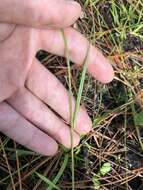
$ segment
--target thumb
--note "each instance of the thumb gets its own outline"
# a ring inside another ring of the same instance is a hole
[[[60,28],[64,27],[69,26],[75,22],[78,17],[79,17],[81,12],[81,8],[79,4],[77,2],[69,0],[26,0],[22,1],[18,0],[0,0],[0,22],[3,22],[15,24],[20,24],[35,27],[48,27],[46,26],[55,27],[60,27]]]

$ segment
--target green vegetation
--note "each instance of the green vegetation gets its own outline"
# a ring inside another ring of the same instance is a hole
[[[103,164],[99,171],[97,175],[93,176],[93,179],[94,189],[100,189],[101,184],[100,181],[100,177],[104,176],[109,173],[112,169],[112,167],[110,163],[107,162]]]

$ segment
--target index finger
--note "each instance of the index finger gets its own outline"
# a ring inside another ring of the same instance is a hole
[[[81,13],[81,9],[80,5],[76,2],[67,0],[27,0],[22,1],[18,0],[0,0],[0,22],[10,23],[15,24],[20,24],[28,26],[41,28],[44,27],[52,26],[56,27],[60,27],[60,28],[69,26],[74,23]]]
[[[98,49],[91,45],[88,54],[88,71],[92,76],[98,80],[103,83],[107,83],[113,80],[114,76],[114,72],[112,67],[110,63],[109,62]],[[86,57],[87,51],[88,51],[89,43],[85,37],[78,32],[72,28],[66,28],[65,30],[64,28],[65,37],[67,41],[67,45],[69,54],[71,61],[80,66],[83,64]],[[60,30],[42,30],[40,31],[41,43],[41,48],[53,54],[55,54],[61,56],[65,56],[65,43],[62,35]]]

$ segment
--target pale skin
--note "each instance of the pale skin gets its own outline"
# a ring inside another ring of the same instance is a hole
[[[60,31],[60,28],[64,28],[65,35],[67,39],[70,54],[70,58],[77,66],[81,66],[85,58],[88,46],[88,42],[81,34],[70,27],[81,14],[81,8],[78,3],[65,0],[42,0],[42,4],[40,0],[27,0],[23,1],[15,0],[0,0],[0,86],[0,131],[14,140],[32,150],[41,154],[50,156],[55,154],[58,149],[58,143],[62,144],[66,147],[71,148],[70,128],[67,123],[70,123],[69,100],[69,96],[68,92],[55,76],[42,65],[38,61],[35,57],[36,52],[40,49],[45,50],[53,54],[65,57],[65,47],[63,38]],[[112,67],[101,53],[95,47],[90,46],[88,69],[88,72],[96,79],[104,83],[112,81],[114,74]],[[81,107],[77,117],[76,126],[74,133],[74,147],[77,146],[80,140],[80,135],[88,133],[92,127],[91,121],[85,109]],[[50,108],[56,112],[61,118],[58,117]],[[73,99],[73,108],[75,104],[74,97]]]

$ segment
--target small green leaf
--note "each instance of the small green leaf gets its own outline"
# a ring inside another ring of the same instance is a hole
[[[92,181],[94,185],[94,189],[96,190],[100,189],[101,184],[99,180],[96,176],[93,176]]]
[[[134,118],[135,116],[134,120],[135,118],[135,124],[138,125],[143,126],[143,112],[142,112],[135,114]]]
[[[103,177],[104,176],[112,170],[112,166],[109,162],[105,162],[107,163],[104,163],[102,167],[100,169],[100,173]]]

